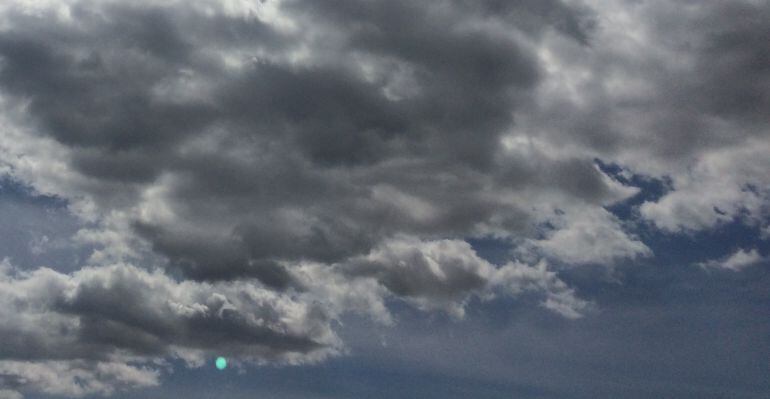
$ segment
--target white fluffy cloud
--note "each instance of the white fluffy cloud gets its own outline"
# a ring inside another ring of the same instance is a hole
[[[767,260],[767,258],[762,256],[757,249],[746,250],[744,249],[738,249],[733,253],[726,257],[721,259],[717,259],[699,263],[700,267],[709,268],[723,269],[738,272]]]
[[[655,202],[646,202],[640,207],[641,214],[663,230],[675,232],[707,230],[720,224],[737,219],[751,225],[767,224],[770,211],[768,204],[770,197],[770,176],[767,172],[770,168],[770,142],[752,140],[739,147],[713,151],[704,155],[685,172],[670,174],[673,184],[672,191]]]
[[[559,214],[550,221],[557,226],[552,230],[546,231],[546,238],[539,240],[532,240],[529,244],[549,256],[571,265],[594,264],[613,265],[622,260],[633,260],[638,257],[648,256],[652,254],[651,250],[642,242],[626,233],[617,217],[603,209],[589,209],[572,210],[570,214]]]

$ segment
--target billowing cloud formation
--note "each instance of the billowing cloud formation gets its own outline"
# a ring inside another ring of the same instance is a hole
[[[3,323],[0,332],[4,344],[0,352],[0,373],[5,385],[24,387],[30,385],[44,392],[72,396],[94,393],[110,394],[115,388],[156,385],[160,371],[156,368],[136,367],[130,363],[159,362],[169,355],[183,359],[192,365],[199,364],[212,353],[236,356],[243,361],[294,363],[320,360],[339,351],[340,342],[329,327],[326,313],[318,306],[247,283],[215,284],[175,281],[160,273],[151,273],[126,264],[82,269],[69,276],[44,268],[31,272],[15,271],[6,260],[0,282],[0,300]]]
[[[345,264],[335,266],[341,274],[354,279],[373,279],[390,293],[403,298],[424,310],[442,309],[457,317],[463,317],[465,303],[474,295],[483,299],[492,297],[499,293],[515,295],[528,291],[543,291],[547,293],[543,305],[567,317],[579,317],[589,304],[575,297],[573,292],[552,272],[548,271],[544,261],[534,267],[516,262],[510,262],[500,267],[496,267],[478,256],[467,242],[456,240],[443,240],[428,242],[405,239],[389,241],[365,256],[353,258]],[[562,304],[555,308],[555,301]]]
[[[8,95],[8,107],[18,108],[25,132],[3,144],[27,162],[13,165],[18,176],[34,175],[36,186],[70,198],[82,198],[89,212],[123,217],[125,226],[186,276],[198,280],[226,280],[249,276],[277,289],[292,285],[292,276],[280,263],[306,260],[331,263],[367,253],[384,239],[399,234],[435,237],[517,233],[528,229],[532,201],[547,201],[551,190],[568,200],[597,205],[624,198],[626,191],[595,168],[591,160],[553,158],[532,152],[509,153],[500,143],[501,135],[513,126],[513,112],[539,82],[538,61],[531,44],[544,32],[527,28],[500,30],[487,8],[458,4],[416,6],[408,2],[358,4],[344,1],[329,7],[309,2],[289,2],[280,8],[292,21],[273,16],[228,15],[223,9],[216,19],[193,7],[122,6],[115,4],[77,4],[68,8],[68,17],[17,15],[0,45],[4,63],[0,81]],[[554,18],[569,9],[555,1],[547,7],[524,2],[520,11]],[[61,173],[42,179],[41,172],[55,168],[45,162],[63,162]],[[31,140],[46,141],[35,150],[21,146]],[[583,40],[576,21],[569,31]],[[339,20],[360,20],[345,29]],[[556,205],[545,203],[541,211],[546,212]]]
[[[757,1],[703,2],[698,6],[660,1],[348,1],[184,1],[159,3],[79,0],[62,2],[7,2],[0,7],[1,172],[41,193],[61,197],[84,224],[73,241],[97,247],[81,270],[67,274],[44,268],[24,271],[4,266],[2,335],[14,343],[0,349],[0,394],[15,395],[27,390],[75,396],[157,384],[165,358],[178,357],[193,366],[214,353],[234,354],[245,362],[311,363],[344,351],[331,326],[346,312],[360,312],[386,324],[394,320],[387,303],[398,300],[427,312],[441,310],[460,319],[471,300],[530,294],[545,308],[574,319],[591,307],[549,266],[616,265],[655,254],[632,230],[639,225],[671,234],[707,230],[732,221],[769,229],[770,143],[767,139],[769,74],[764,57],[770,51],[769,6]],[[608,209],[638,194],[639,189],[599,168],[597,160],[620,167],[622,173],[670,182],[666,193],[633,209],[631,220],[622,220]],[[481,258],[464,239],[492,237],[516,247],[509,260],[497,266]]]

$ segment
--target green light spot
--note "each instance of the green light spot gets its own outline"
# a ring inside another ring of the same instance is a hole
[[[220,370],[224,370],[227,366],[227,360],[223,357],[218,357],[215,362],[216,367]]]

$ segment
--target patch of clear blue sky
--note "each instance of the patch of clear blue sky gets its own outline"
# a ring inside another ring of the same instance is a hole
[[[82,227],[82,223],[68,211],[66,201],[60,198],[36,194],[28,187],[6,177],[0,177],[0,259],[8,257],[14,265],[23,269],[33,269],[44,266],[67,272],[71,271],[79,267],[90,252],[91,248],[83,248],[74,245],[70,238]]]

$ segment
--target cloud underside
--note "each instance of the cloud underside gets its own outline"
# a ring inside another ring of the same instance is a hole
[[[72,274],[50,269],[22,270],[5,261],[0,279],[0,341],[14,343],[0,347],[0,398],[30,391],[77,396],[158,384],[173,357],[195,366],[214,354],[230,355],[236,362],[296,364],[319,361],[346,351],[331,326],[347,312],[358,312],[386,325],[397,321],[388,305],[396,300],[426,312],[440,311],[460,319],[469,303],[516,297],[574,319],[594,307],[559,278],[558,269],[600,264],[609,268],[654,254],[633,231],[640,225],[663,234],[705,231],[733,221],[768,230],[770,72],[762,55],[770,54],[770,7],[757,1],[705,2],[697,8],[668,2],[599,1],[317,1],[218,2],[200,1],[167,3],[102,1],[8,2],[0,6],[0,171],[42,194],[63,198],[83,225],[72,240],[97,249]],[[663,196],[643,202],[624,221],[607,209],[640,193],[623,175],[667,182]],[[509,260],[498,266],[480,257],[465,239],[491,237],[514,247]],[[721,264],[737,270],[759,259],[757,251],[737,253]],[[600,165],[615,164],[622,172],[610,175]]]

